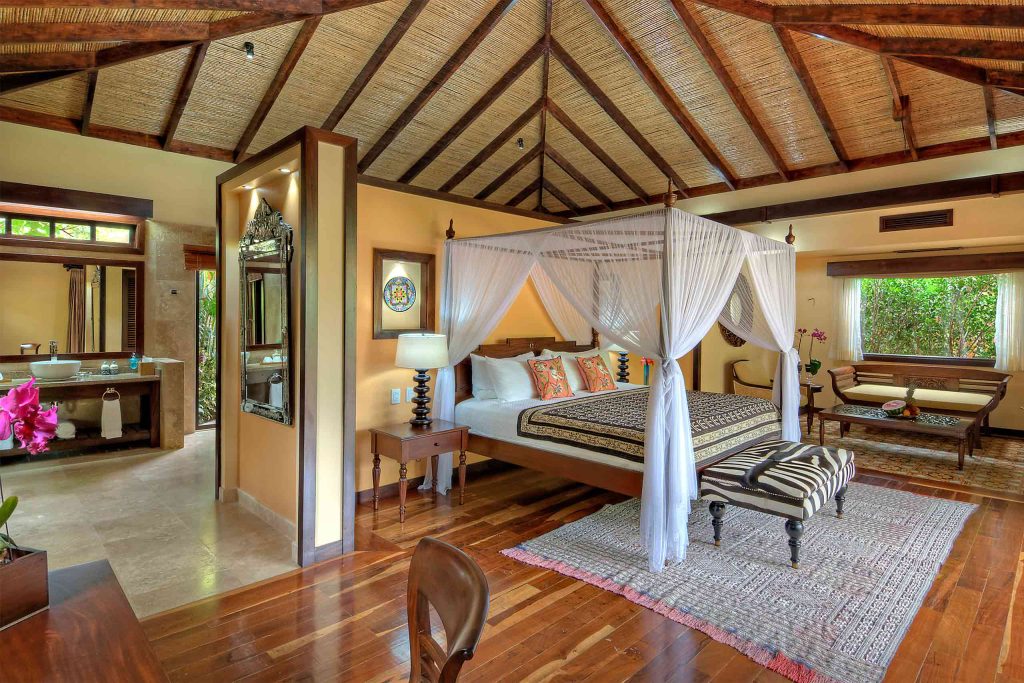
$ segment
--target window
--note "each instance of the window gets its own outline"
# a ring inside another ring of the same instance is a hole
[[[865,355],[889,355],[987,360],[995,358],[995,316],[997,296],[997,275],[982,275],[937,277],[867,278],[862,280],[861,321],[863,351]]]
[[[11,233],[17,236],[40,237],[50,237],[50,220],[37,220],[26,218],[11,218]]]
[[[137,226],[132,224],[102,223],[90,220],[29,215],[7,214],[0,214],[0,237],[22,239],[38,239],[50,241],[86,243],[101,247],[128,247],[136,249],[140,246],[136,244]]]

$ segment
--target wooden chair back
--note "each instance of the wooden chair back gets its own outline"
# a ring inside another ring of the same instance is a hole
[[[408,584],[408,620],[411,668],[409,683],[452,683],[456,681],[464,663],[472,658],[484,627],[489,605],[489,588],[485,575],[476,562],[458,548],[433,538],[425,537],[418,543],[411,562]],[[444,627],[446,647],[442,647],[431,635],[430,606],[436,611]]]

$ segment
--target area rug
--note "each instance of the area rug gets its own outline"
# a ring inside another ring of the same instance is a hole
[[[963,471],[957,469],[956,444],[948,439],[927,435],[905,434],[853,425],[846,438],[839,438],[838,423],[828,423],[826,430],[826,444],[846,448],[855,451],[858,471],[870,470],[965,486],[982,488],[992,491],[1019,495],[1024,493],[1024,440],[1005,437],[983,436],[982,448],[976,449],[974,457],[966,457]],[[804,440],[809,443],[818,444],[818,433],[816,424],[813,434]]]
[[[722,547],[713,546],[711,518],[705,503],[698,503],[689,519],[690,543],[686,560],[657,574],[648,572],[646,554],[639,542],[639,500],[612,505],[502,553],[528,564],[551,569],[616,593],[735,648],[764,666],[800,683],[879,682],[959,533],[976,506],[863,484],[850,483],[842,520],[835,517],[833,506],[822,509],[805,525],[799,570],[791,569],[783,519],[730,506],[724,519]]]

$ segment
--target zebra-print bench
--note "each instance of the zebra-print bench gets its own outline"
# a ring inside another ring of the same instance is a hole
[[[799,569],[799,553],[804,523],[833,496],[836,500],[837,516],[841,518],[847,485],[855,474],[854,453],[846,449],[817,446],[777,440],[758,443],[702,471],[699,489],[701,498],[709,501],[716,546],[720,545],[724,514],[729,504],[786,518],[785,529],[788,535],[792,566]]]

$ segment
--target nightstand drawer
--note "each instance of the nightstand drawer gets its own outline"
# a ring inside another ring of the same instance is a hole
[[[432,435],[406,442],[406,447],[409,459],[416,459],[428,457],[438,454],[451,451],[457,452],[461,450],[462,436],[461,430],[445,433]]]

